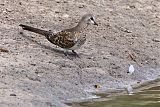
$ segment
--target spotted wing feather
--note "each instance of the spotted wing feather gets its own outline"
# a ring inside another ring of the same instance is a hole
[[[50,35],[48,38],[49,41],[58,46],[62,48],[64,48],[68,49],[74,46],[76,42],[76,39],[75,32],[62,31],[54,35]]]

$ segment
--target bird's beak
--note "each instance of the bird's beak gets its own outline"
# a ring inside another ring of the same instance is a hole
[[[94,20],[94,25],[97,25],[98,27],[98,25]]]

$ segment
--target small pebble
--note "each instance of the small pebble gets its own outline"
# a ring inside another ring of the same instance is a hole
[[[22,5],[22,2],[19,2],[19,5]]]
[[[80,5],[79,8],[84,8],[85,6],[84,5]]]
[[[6,49],[4,49],[0,48],[0,52],[4,52],[8,53],[9,51]]]
[[[55,11],[55,13],[61,13],[59,11]]]
[[[10,96],[16,96],[16,94],[10,94]]]
[[[23,34],[22,30],[20,33],[21,34]]]
[[[96,88],[96,89],[101,87],[99,86],[101,85],[97,84],[93,86]]]
[[[3,2],[1,5],[0,3],[0,5],[4,6]]]
[[[36,66],[36,64],[31,64],[32,66]]]
[[[128,6],[132,9],[136,7],[133,5]]]
[[[152,41],[156,42],[160,42],[160,39],[154,39],[156,38],[152,39]]]

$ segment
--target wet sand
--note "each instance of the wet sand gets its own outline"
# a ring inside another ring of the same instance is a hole
[[[157,0],[139,0],[135,1],[131,0],[98,0],[100,1],[92,0],[58,0],[1,0],[0,3],[0,75],[0,107],[50,107],[54,106],[61,107],[66,106],[61,102],[72,101],[95,97],[90,93],[110,89],[124,88],[126,85],[130,85],[157,78],[160,73],[160,14],[159,15],[160,7],[160,2]],[[18,24],[26,24],[31,26],[53,31],[54,32],[70,27],[75,26],[81,17],[87,13],[93,13],[99,26],[90,26],[84,31],[87,36],[87,41],[77,52],[81,58],[72,58],[72,60],[64,56],[62,49],[48,42],[43,36],[25,31],[20,28]],[[127,73],[130,65],[134,65],[135,71],[132,75]],[[23,35],[19,34],[23,31]]]

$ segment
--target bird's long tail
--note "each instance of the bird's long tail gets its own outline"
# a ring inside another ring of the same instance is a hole
[[[52,33],[49,31],[43,30],[29,26],[21,24],[19,26],[23,27],[22,28],[22,29],[30,31],[36,33],[46,36],[46,37],[50,35]]]

